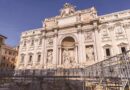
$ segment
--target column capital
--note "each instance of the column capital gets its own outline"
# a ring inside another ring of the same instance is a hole
[[[75,44],[76,48],[78,45],[77,41]]]
[[[58,44],[58,48],[61,48],[63,46],[59,45]]]
[[[96,20],[93,21],[93,26],[95,30],[98,30],[98,21]]]
[[[54,33],[53,36],[56,37],[58,36],[58,29],[54,29]]]
[[[80,32],[82,32],[82,25],[77,25],[77,30],[78,34]]]

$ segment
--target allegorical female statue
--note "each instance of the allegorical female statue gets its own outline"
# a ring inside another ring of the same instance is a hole
[[[69,56],[69,51],[66,49],[64,49],[63,54],[63,61],[65,64],[70,63]]]
[[[51,64],[53,59],[53,51],[48,51],[47,56],[47,63]]]

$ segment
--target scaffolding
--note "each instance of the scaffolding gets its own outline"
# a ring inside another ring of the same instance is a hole
[[[76,68],[66,69],[62,68],[43,70],[18,70],[18,71],[4,70],[0,72],[0,87],[4,86],[10,88],[7,90],[11,90],[9,89],[13,88],[13,90],[56,90],[130,90],[129,88],[130,84],[130,51],[126,51],[128,52],[122,53],[117,55],[89,66],[87,66],[83,68]],[[21,86],[21,89],[17,89],[20,88]]]

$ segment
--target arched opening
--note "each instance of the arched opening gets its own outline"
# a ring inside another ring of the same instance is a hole
[[[65,38],[64,38],[61,44],[62,44],[62,47],[73,47],[75,44],[75,40],[71,37],[67,37]]]
[[[77,55],[77,49],[74,38],[69,36],[69,37],[64,38],[61,43],[61,64],[65,65],[66,66],[67,64],[67,67],[71,66],[72,67],[76,62],[77,57],[76,59]]]

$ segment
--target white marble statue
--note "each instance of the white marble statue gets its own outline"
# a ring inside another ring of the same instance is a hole
[[[53,59],[53,51],[48,51],[47,56],[47,63],[51,64]]]
[[[92,32],[86,32],[85,35],[85,40],[92,40]]]
[[[94,54],[93,47],[87,47],[86,50],[86,60],[94,60]]]
[[[69,51],[66,49],[64,49],[63,54],[63,60],[65,64],[70,63],[69,58]]]
[[[63,59],[64,65],[67,65],[68,67],[73,65],[75,62],[74,54],[73,50],[64,49],[63,54]]]
[[[61,15],[62,17],[73,14],[75,11],[75,7],[68,3],[65,4],[63,9],[61,9]]]

